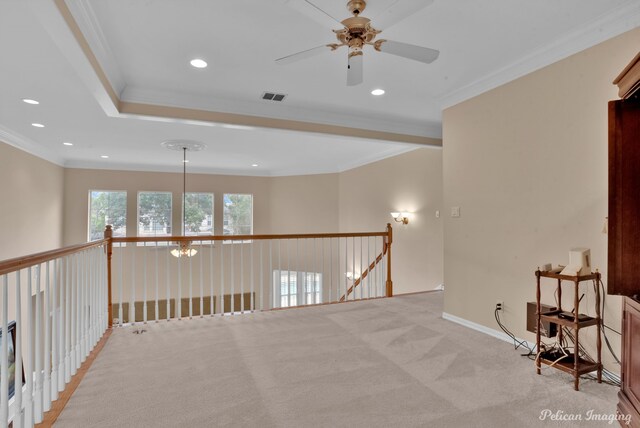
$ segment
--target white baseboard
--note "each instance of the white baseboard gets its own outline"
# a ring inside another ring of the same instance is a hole
[[[495,330],[471,321],[443,312],[441,317],[444,319],[461,325],[504,341],[513,344],[513,339],[503,332]],[[603,369],[608,375],[619,383],[621,380],[619,375],[606,369]],[[530,343],[527,341],[516,337],[516,340],[526,343],[530,348],[536,351],[535,343]],[[594,372],[589,373],[595,376],[598,373]]]
[[[513,344],[513,339],[504,332],[495,330],[480,324],[443,312],[441,317],[444,319],[461,325],[488,335],[506,342]],[[530,343],[524,339],[516,338],[517,341],[523,342],[530,348],[535,350],[535,343]]]

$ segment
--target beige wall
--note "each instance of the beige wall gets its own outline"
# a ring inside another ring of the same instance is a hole
[[[56,248],[62,244],[63,184],[63,168],[0,142],[0,210],[0,234],[2,245],[0,245],[0,260],[11,258]]]
[[[517,336],[531,340],[535,337],[525,330],[526,302],[535,300],[535,269],[543,263],[566,264],[570,247],[587,247],[591,249],[594,267],[603,272],[606,286],[606,236],[601,232],[607,212],[607,101],[616,98],[617,92],[611,81],[635,55],[640,44],[640,30],[634,30],[444,111],[444,212],[455,206],[461,207],[461,217],[444,217],[444,239],[445,312],[497,330],[493,312],[497,300],[505,301],[504,322]],[[620,298],[607,297],[606,322],[617,330],[620,326]],[[594,293],[589,283],[580,288],[586,295],[584,301],[593,315]],[[606,367],[618,371],[607,351],[603,351]],[[552,283],[548,283],[545,301],[553,303]],[[615,348],[619,351],[619,341],[615,334],[609,333]]]
[[[330,174],[275,178],[197,174],[187,174],[187,192],[214,192],[214,225],[216,234],[222,234],[222,199],[224,193],[245,193],[254,195],[254,234],[275,233],[303,233],[335,231],[337,223],[337,174]],[[64,238],[67,245],[85,241],[87,237],[88,207],[88,195],[90,190],[124,190],[128,193],[127,216],[128,235],[136,235],[137,195],[138,191],[171,191],[173,195],[173,225],[175,230],[180,230],[182,181],[182,174],[169,173],[75,169],[65,169],[65,197]]]
[[[340,210],[340,228],[341,232],[378,231],[387,223],[392,222],[394,237],[392,248],[392,270],[395,294],[406,293],[433,289],[443,282],[442,251],[443,240],[442,218],[435,218],[435,212],[442,209],[442,152],[440,148],[427,147],[417,149],[407,153],[347,171],[340,174],[339,200]],[[390,213],[394,211],[407,211],[413,213],[408,226],[393,222]]]
[[[339,174],[325,174],[323,175],[314,175],[287,177],[276,177],[268,179],[270,184],[270,228],[269,233],[298,233],[302,231],[310,233],[336,232],[338,223],[338,211],[339,207],[338,194]]]

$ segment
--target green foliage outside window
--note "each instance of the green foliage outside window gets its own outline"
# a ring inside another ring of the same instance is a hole
[[[207,193],[187,193],[185,200],[185,235],[194,235],[213,234],[213,194]]]
[[[240,194],[225,194],[223,211],[224,215],[223,222],[223,235],[248,235],[253,233],[252,224],[252,195]]]
[[[126,236],[126,217],[127,193],[122,191],[90,191],[90,198],[89,240],[103,239],[105,226],[109,224],[113,226],[114,236]]]
[[[138,199],[138,236],[146,236],[171,235],[171,215],[172,197],[171,193],[163,192],[140,192]]]

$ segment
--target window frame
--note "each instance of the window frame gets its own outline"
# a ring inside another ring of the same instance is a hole
[[[124,235],[120,235],[116,233],[116,230],[113,231],[113,237],[126,237],[128,234],[127,230],[128,214],[128,192],[125,190],[111,190],[93,189],[89,189],[88,191],[87,230],[87,241],[90,242],[91,240],[91,229],[92,225],[91,222],[93,202],[92,194],[95,192],[110,193],[124,193],[125,197],[125,208],[124,217],[125,221],[124,225],[125,231]],[[106,227],[106,221],[105,224]]]
[[[169,191],[137,191],[136,210],[136,237],[163,237],[174,236],[173,231],[173,193]],[[172,233],[166,234],[156,234],[150,235],[140,234],[140,196],[144,193],[151,193],[168,194],[170,198],[169,215],[169,219],[168,224],[171,228]]]
[[[296,306],[304,306],[317,304],[321,304],[323,300],[322,292],[323,286],[323,276],[322,272],[308,272],[278,269],[273,269],[272,273],[273,277],[273,308],[292,307],[292,305],[282,306],[282,297],[286,296],[281,293],[282,279],[289,275],[294,279],[289,281],[287,285],[287,295],[289,303],[292,295],[291,290],[292,283],[295,281],[296,293]],[[307,289],[309,283],[306,278],[310,275],[315,275],[316,280],[313,282],[315,286],[313,291],[308,292]],[[312,302],[308,303],[307,295],[313,295]]]
[[[183,204],[189,195],[211,195],[211,233],[207,234],[198,233],[194,234],[187,234],[186,230],[185,217],[184,219],[185,209],[183,205],[180,215],[181,218],[180,231],[184,230],[185,231],[184,235],[187,236],[194,236],[192,237],[215,235],[215,193],[211,192],[187,192],[184,194],[182,194],[182,199],[181,204]]]
[[[225,201],[227,195],[251,196],[250,225],[251,229],[249,235],[253,235],[254,229],[254,195],[251,193],[223,193],[222,206],[222,236],[227,236],[231,239],[221,241],[225,244],[244,243],[251,243],[253,240],[235,240],[231,237],[240,235],[238,234],[226,234],[225,231],[225,210],[226,206]]]

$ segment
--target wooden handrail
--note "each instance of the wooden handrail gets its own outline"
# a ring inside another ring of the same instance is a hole
[[[367,268],[362,274],[353,284],[347,291],[347,293],[340,298],[339,302],[344,302],[346,299],[355,289],[361,282],[364,278],[368,276],[369,272],[374,269],[377,264],[383,259],[387,251],[387,246],[383,244],[383,250],[376,258]]]
[[[107,240],[101,239],[103,240],[92,241],[87,243],[74,245],[62,248],[11,259],[0,262],[0,275],[4,275],[16,271],[69,255],[88,249],[101,246],[106,244]]]
[[[257,235],[203,235],[181,236],[142,237],[115,237],[111,239],[115,243],[152,242],[182,242],[205,241],[234,241],[294,239],[329,238],[366,237],[388,237],[388,232],[383,232],[338,233],[300,234],[279,234]]]

